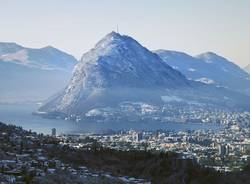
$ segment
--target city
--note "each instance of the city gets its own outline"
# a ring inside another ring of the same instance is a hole
[[[136,178],[131,176],[120,175],[114,174],[114,171],[103,171],[97,168],[93,169],[77,163],[82,161],[72,161],[70,157],[60,156],[61,152],[66,149],[65,155],[73,150],[87,152],[102,152],[104,149],[125,152],[131,152],[136,151],[150,153],[170,153],[177,154],[177,158],[183,160],[190,160],[194,163],[199,165],[203,168],[211,169],[220,173],[233,173],[241,172],[248,168],[250,163],[250,144],[249,113],[244,113],[238,114],[236,113],[228,119],[224,119],[226,123],[221,130],[200,130],[174,131],[168,130],[146,131],[139,131],[133,130],[116,132],[111,130],[101,134],[91,133],[57,134],[57,130],[53,128],[50,135],[37,134],[31,131],[26,131],[19,127],[1,124],[0,135],[1,145],[0,176],[1,180],[10,183],[35,182],[39,183],[46,182],[45,177],[50,181],[60,175],[66,180],[70,178],[71,181],[78,182],[100,183],[105,181],[108,183],[152,183],[149,179]],[[58,149],[57,154],[54,149]],[[226,115],[220,115],[224,118]]]
[[[123,176],[114,176],[109,172],[88,170],[87,167],[82,165],[78,166],[66,163],[61,160],[55,155],[51,156],[49,153],[52,148],[60,145],[55,135],[55,129],[52,130],[53,136],[47,136],[24,130],[22,128],[11,125],[6,125],[0,122],[0,180],[2,184],[17,183],[48,183],[53,181],[61,183],[65,180],[69,182],[82,183],[119,183],[141,183],[148,184],[151,182],[147,182],[143,179],[137,179],[133,177]],[[88,146],[90,150],[92,147]],[[59,180],[55,179],[59,177]]]
[[[116,133],[112,133],[101,135],[83,134],[61,135],[56,137],[61,140],[60,144],[76,148],[85,148],[90,143],[81,143],[87,137],[96,140],[101,146],[112,149],[119,150],[138,150],[171,152],[175,152],[181,154],[183,159],[193,159],[198,163],[206,167],[212,168],[221,172],[241,171],[246,165],[250,163],[250,132],[248,128],[239,128],[236,124],[226,128],[221,131],[215,132],[210,130],[206,131],[202,130],[192,131],[186,131],[175,132],[160,130],[155,132],[141,131],[123,131]]]
[[[250,11],[250,0],[211,0],[207,1],[187,0],[158,0],[154,1],[136,0],[84,0],[78,1],[56,0],[14,0],[0,1],[0,20],[1,24],[0,37],[0,184],[250,184]]]

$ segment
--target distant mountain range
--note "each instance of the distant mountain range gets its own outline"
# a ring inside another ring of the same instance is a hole
[[[211,84],[223,87],[250,95],[250,75],[245,71],[238,66],[223,57],[211,52],[204,53],[194,57],[189,55],[185,53],[173,51],[165,50],[157,50],[156,52],[161,58],[164,61],[169,65],[182,73],[189,79],[202,82],[207,84]]]
[[[99,41],[89,52],[85,53],[79,62],[72,56],[68,54],[50,46],[39,49],[27,48],[14,43],[0,43],[0,80],[1,84],[0,103],[5,103],[35,101],[43,101],[50,97],[37,112],[46,116],[54,116],[85,118],[100,117],[123,118],[122,115],[127,115],[127,119],[137,116],[141,118],[148,114],[149,117],[160,116],[165,106],[169,104],[195,106],[206,108],[207,106],[226,109],[250,109],[250,87],[250,75],[239,67],[226,59],[214,53],[209,52],[197,56],[193,56],[180,52],[163,50],[151,51],[141,45],[131,37],[112,32]]]
[[[59,90],[65,86],[72,74],[72,71],[77,61],[74,57],[68,54],[50,46],[39,49],[26,48],[15,43],[8,43],[0,42],[0,80],[1,88],[0,99],[0,103],[7,102],[16,102],[33,101],[44,100],[55,93]]]
[[[211,77],[213,72],[219,72],[218,76],[221,81],[225,72],[233,72],[232,77],[240,75],[240,78],[249,77],[245,72],[239,72],[239,68],[231,63],[229,63],[223,58],[211,53],[204,54],[194,58],[185,54],[176,52],[167,52],[159,51],[155,54],[144,47],[131,37],[112,32],[106,36],[96,44],[94,48],[84,54],[81,60],[76,66],[73,76],[65,89],[50,99],[40,108],[38,113],[49,116],[76,117],[80,119],[99,116],[117,119],[129,115],[129,117],[138,116],[141,118],[146,114],[154,113],[158,115],[163,112],[164,106],[171,103],[197,105],[203,107],[210,105],[222,108],[250,108],[250,97],[228,89],[204,84],[204,80],[199,78],[206,78],[211,81],[206,83],[218,82]],[[192,78],[198,81],[189,80],[184,76],[191,72],[196,73],[195,71],[205,71],[212,62],[216,62],[214,67],[207,72],[209,76],[197,75]],[[184,75],[175,69],[179,67],[186,68]],[[179,65],[168,65],[169,59]],[[230,79],[225,78],[225,82]]]
[[[243,69],[250,74],[250,64],[248,65]]]

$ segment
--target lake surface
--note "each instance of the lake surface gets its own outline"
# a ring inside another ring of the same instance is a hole
[[[29,130],[35,131],[39,133],[50,134],[52,128],[56,128],[58,134],[63,133],[73,133],[94,132],[101,132],[109,130],[115,130],[113,131],[122,130],[128,130],[132,129],[137,130],[155,130],[162,129],[178,131],[192,130],[196,130],[200,129],[205,130],[209,129],[216,130],[223,128],[223,126],[216,124],[189,123],[173,123],[151,122],[140,122],[136,123],[132,122],[113,123],[105,122],[75,122],[62,120],[46,119],[42,118],[38,116],[32,115],[32,112],[36,111],[40,106],[36,104],[0,104],[0,121],[9,124],[13,124],[18,126],[22,126],[24,129]]]

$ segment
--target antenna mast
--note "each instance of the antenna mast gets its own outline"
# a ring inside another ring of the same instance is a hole
[[[117,23],[117,33],[119,33],[119,28]]]

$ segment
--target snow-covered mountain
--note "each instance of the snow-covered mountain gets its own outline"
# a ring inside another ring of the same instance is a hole
[[[85,106],[91,98],[103,97],[105,93],[116,95],[113,99],[107,99],[112,101],[118,98],[118,102],[122,98],[127,98],[127,94],[122,93],[132,93],[127,89],[141,89],[141,93],[143,93],[144,89],[155,88],[173,88],[186,87],[191,85],[187,79],[179,72],[173,69],[162,61],[159,57],[142,46],[136,41],[130,37],[121,35],[115,32],[111,32],[95,45],[95,47],[88,52],[84,54],[80,61],[75,68],[73,76],[69,84],[56,101],[55,106],[51,107],[54,109],[65,112],[70,111],[76,111],[72,109],[79,109],[78,106]],[[101,101],[96,102],[101,104]]]
[[[243,69],[250,74],[250,64],[248,65]]]
[[[156,54],[150,51],[141,45],[131,37],[113,32],[107,35],[88,52],[84,54],[80,61],[75,68],[73,76],[65,89],[50,99],[40,108],[38,113],[48,116],[55,116],[84,118],[101,114],[107,116],[118,119],[122,116],[127,116],[129,111],[136,114],[138,107],[143,115],[147,112],[155,112],[159,113],[163,112],[163,105],[171,102],[197,104],[205,104],[209,103],[219,105],[232,107],[243,102],[245,106],[250,100],[250,98],[245,98],[233,92],[208,86],[201,83],[188,80],[179,72],[168,65]]]
[[[0,42],[0,81],[1,85],[0,102],[13,102],[32,101],[43,100],[47,98],[55,93],[59,90],[63,88],[69,80],[72,74],[72,71],[77,61],[74,57],[57,49],[50,46],[39,49],[26,48],[15,43],[8,43]]]
[[[58,70],[71,71],[74,66],[76,63],[76,59],[72,56],[55,48],[51,46],[44,47],[39,49],[27,48],[24,47],[16,44],[17,43],[10,43],[0,42],[0,61],[2,62],[6,62],[18,64],[27,66],[28,67],[50,70]]]
[[[185,53],[173,51],[165,50],[158,50],[154,52],[156,53],[168,64],[185,75],[188,78],[193,80],[202,82],[208,84],[213,84],[217,86],[222,86],[230,89],[239,91],[244,93],[250,95],[250,75],[243,70],[238,66],[231,62],[225,58],[211,52],[204,53],[194,57],[189,55]]]

